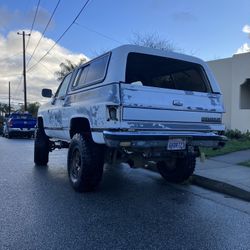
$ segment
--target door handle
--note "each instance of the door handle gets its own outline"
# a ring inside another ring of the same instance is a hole
[[[173,100],[173,105],[176,106],[183,106],[183,102],[179,100]]]

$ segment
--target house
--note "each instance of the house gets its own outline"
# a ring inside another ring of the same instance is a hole
[[[226,126],[226,129],[237,129],[243,132],[250,131],[250,53],[244,53],[242,54],[236,54],[229,58],[215,60],[207,62],[209,66],[212,70],[221,88],[224,97],[224,101],[226,113],[223,118],[223,120]]]

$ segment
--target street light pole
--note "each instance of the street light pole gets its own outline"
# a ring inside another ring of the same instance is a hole
[[[26,34],[25,31],[22,31],[22,33],[18,32],[17,33],[18,35],[22,35],[23,37],[23,71],[24,87],[24,110],[27,111],[27,97],[26,82],[26,62],[25,47],[25,36],[30,36],[30,34]]]

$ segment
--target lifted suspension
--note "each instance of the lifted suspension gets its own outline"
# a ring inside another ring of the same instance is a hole
[[[49,151],[51,152],[56,149],[69,148],[69,143],[64,141],[49,141]]]

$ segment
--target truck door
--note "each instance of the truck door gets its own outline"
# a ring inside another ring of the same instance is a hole
[[[72,72],[66,76],[64,78],[51,102],[51,107],[48,112],[49,112],[48,117],[48,128],[47,126],[48,131],[48,135],[51,133],[49,133],[53,128],[53,137],[59,138],[60,139],[64,139],[68,138],[69,129],[68,127],[68,123],[65,114],[66,110],[64,110],[69,108],[65,106],[66,99],[66,95],[68,88],[72,76]]]

